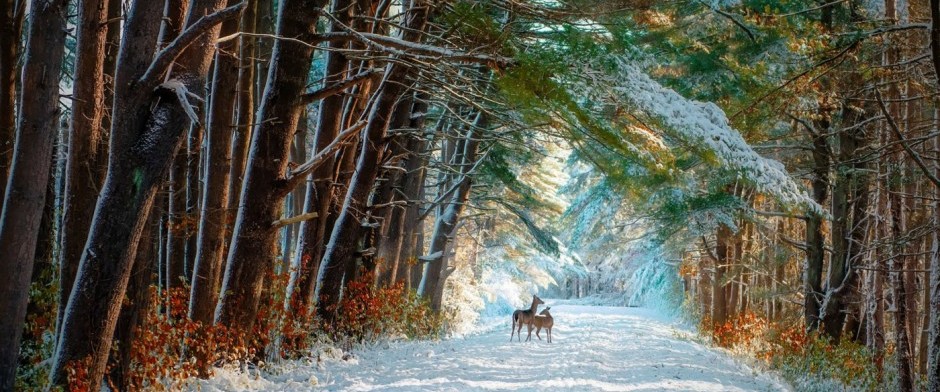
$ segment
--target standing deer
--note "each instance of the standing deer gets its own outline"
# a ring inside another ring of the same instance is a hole
[[[536,329],[536,336],[541,340],[539,333],[543,327],[547,332],[547,339],[548,343],[552,343],[552,336],[553,318],[549,311],[551,307],[548,307],[533,318],[533,323]]]
[[[529,338],[531,335],[532,327],[532,321],[536,314],[537,308],[539,304],[545,304],[538,296],[533,296],[533,300],[529,309],[525,310],[520,309],[515,311],[512,317],[513,321],[510,341],[512,340],[513,334],[518,334],[519,341],[521,341],[521,330],[523,325],[528,326]],[[517,329],[517,324],[518,326],[518,332]]]

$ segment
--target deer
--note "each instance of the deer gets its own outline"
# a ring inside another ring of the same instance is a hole
[[[541,340],[539,333],[543,327],[547,332],[547,342],[552,344],[552,336],[553,318],[549,311],[552,307],[548,307],[543,310],[537,315],[533,319],[533,324],[536,329],[536,336]]]
[[[529,338],[531,337],[532,325],[532,319],[535,317],[538,305],[545,303],[537,296],[533,296],[533,300],[529,309],[521,309],[515,310],[512,316],[512,330],[510,340],[510,342],[515,334],[518,334],[519,341],[521,341],[521,330],[523,325],[528,325]],[[517,329],[517,324],[518,326],[518,332]]]

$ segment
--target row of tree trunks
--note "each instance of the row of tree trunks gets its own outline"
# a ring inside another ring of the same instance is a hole
[[[74,79],[72,113],[68,138],[68,157],[66,163],[61,250],[59,259],[60,273],[58,320],[61,319],[72,288],[93,215],[94,209],[107,167],[107,135],[102,126],[102,120],[105,115],[105,63],[110,26],[104,22],[108,20],[112,1],[98,0],[81,0],[78,7],[80,24],[77,31],[75,73],[84,77]]]
[[[317,315],[326,320],[332,320],[339,301],[344,279],[356,255],[363,218],[362,213],[366,211],[366,203],[378,173],[390,118],[396,103],[406,92],[405,82],[408,78],[409,68],[398,62],[393,58],[386,67],[384,77],[372,99],[370,112],[362,135],[361,146],[355,171],[350,180],[347,192],[320,264],[320,287],[317,300]],[[405,21],[402,36],[404,40],[414,42],[419,40],[426,26],[429,6],[422,1],[413,1],[405,12]]]
[[[189,316],[192,320],[208,325],[212,323],[220,285],[227,223],[232,160],[232,137],[235,126],[235,110],[237,95],[239,64],[235,54],[237,53],[236,40],[229,40],[220,44],[215,57],[215,65],[206,135],[206,159],[207,165],[203,182],[204,186],[202,206],[198,228],[198,239],[191,285]],[[241,20],[231,19],[223,22],[220,35],[224,37],[236,33]]]
[[[12,166],[9,171],[0,224],[0,315],[0,376],[0,390],[12,390],[29,296],[31,277],[52,159],[53,146],[59,123],[59,82],[64,55],[67,18],[67,0],[31,1],[21,87],[32,94],[30,99],[19,101]]]
[[[237,216],[228,255],[223,283],[215,315],[215,323],[247,331],[255,322],[266,274],[270,273],[276,253],[278,228],[273,223],[282,216],[284,198],[291,189],[288,185],[288,167],[291,143],[303,108],[301,102],[312,60],[313,48],[306,44],[285,40],[275,40],[268,77],[251,140],[251,146],[240,196]],[[316,23],[325,0],[285,0],[280,6],[276,35],[293,37],[302,42],[311,42],[316,36]]]
[[[65,385],[69,367],[81,366],[88,369],[90,390],[98,390],[104,374],[116,324],[136,254],[137,247],[157,190],[162,183],[182,142],[186,127],[195,119],[193,108],[179,98],[202,91],[221,22],[224,18],[236,17],[242,7],[234,7],[215,14],[225,3],[220,0],[196,0],[189,8],[186,24],[189,28],[155,57],[162,6],[153,2],[134,2],[125,20],[120,56],[117,67],[108,172],[95,212],[73,290],[67,305],[53,363],[52,384]],[[173,69],[167,82],[162,82],[171,64]]]
[[[20,50],[20,43],[21,29],[25,14],[22,8],[27,3],[19,0],[0,0],[0,195],[4,195],[12,161],[16,127],[16,116],[15,99],[17,88],[18,65],[17,60]]]
[[[451,195],[442,194],[448,201],[442,205],[443,209],[437,218],[431,239],[427,258],[428,264],[427,271],[425,275],[422,295],[430,300],[431,309],[438,312],[442,309],[445,281],[453,270],[447,266],[447,245],[454,236],[458,221],[470,194],[471,184],[470,173],[478,159],[477,154],[481,138],[479,134],[481,129],[485,129],[487,125],[487,115],[480,112],[460,143],[456,145],[455,160],[458,164],[458,175],[450,183],[454,190],[446,190]]]
[[[317,213],[316,219],[301,222],[296,255],[291,272],[294,276],[290,284],[292,308],[302,315],[310,314],[309,310],[314,301],[314,294],[323,246],[323,234],[334,198],[334,174],[336,166],[336,154],[330,154],[308,177],[303,213]],[[324,98],[319,105],[313,142],[314,152],[322,152],[338,135],[342,126],[342,109],[346,97],[338,94]],[[342,42],[329,42],[327,46],[325,73],[323,87],[331,86],[345,79],[349,65],[345,55],[340,51],[346,44]],[[352,0],[334,0],[331,8],[334,12],[335,22],[330,25],[329,32],[342,32],[342,25],[348,25],[352,17]]]

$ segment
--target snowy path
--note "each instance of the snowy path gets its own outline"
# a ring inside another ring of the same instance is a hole
[[[677,329],[669,322],[644,309],[611,307],[560,305],[552,307],[555,325],[552,345],[543,341],[527,342],[509,342],[509,317],[497,327],[476,335],[437,342],[405,342],[353,352],[356,358],[328,360],[318,365],[315,361],[289,363],[282,374],[257,377],[225,371],[200,387],[202,391],[266,390],[404,391],[534,390],[599,391],[776,391],[789,389],[768,376],[757,373],[731,359],[725,354],[693,341],[689,332]]]

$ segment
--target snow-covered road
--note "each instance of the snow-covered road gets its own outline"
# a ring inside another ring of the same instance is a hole
[[[320,362],[316,358],[285,364],[282,374],[258,376],[225,371],[198,386],[201,391],[269,390],[310,391],[314,390],[347,391],[519,391],[523,390],[580,391],[777,391],[789,389],[770,376],[756,372],[733,360],[724,353],[696,342],[692,334],[649,310],[634,308],[564,305],[552,306],[555,323],[552,345],[532,337],[534,342],[509,342],[509,318],[479,334],[437,342],[403,342],[355,351],[352,359],[320,353]]]

